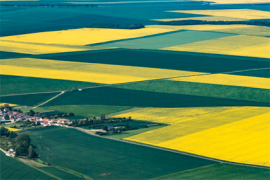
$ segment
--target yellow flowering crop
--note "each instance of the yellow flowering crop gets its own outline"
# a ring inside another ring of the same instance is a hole
[[[245,146],[252,146],[259,141],[247,141],[241,144],[239,139],[237,141],[238,144],[235,148],[239,154],[244,155],[234,159],[228,159],[226,154],[221,153],[218,157],[217,154],[221,151],[213,149],[215,145],[218,149],[218,145],[222,145],[224,140],[229,145],[231,139],[235,138],[235,139],[240,138],[236,132],[243,133],[243,131],[247,131],[246,138],[255,137],[260,137],[263,143],[258,148],[263,148],[267,142],[267,138],[269,135],[269,129],[267,130],[267,124],[269,127],[269,107],[207,107],[203,108],[146,108],[135,111],[117,115],[117,117],[125,117],[130,116],[134,119],[168,124],[168,126],[139,134],[124,139],[153,145],[197,154],[210,157],[236,162],[268,166],[266,162],[257,161],[248,156],[245,156],[246,150]],[[211,147],[214,151],[212,151],[203,147],[213,144],[205,142],[203,144],[199,144],[193,147],[193,142],[196,141],[201,142],[201,136],[204,137],[204,132],[210,131],[206,134],[213,137],[208,137],[203,139],[212,138],[216,144]],[[265,149],[263,149],[261,155],[265,157]],[[231,133],[224,133],[227,129]],[[264,138],[261,136],[266,135],[268,131],[268,135]],[[255,127],[252,129],[248,128],[250,127]],[[250,153],[254,153],[252,149]],[[184,145],[182,148],[182,142]],[[189,138],[194,136],[194,138]]]
[[[270,166],[270,155],[269,151],[270,147],[270,113],[264,114],[228,124],[189,135],[159,144],[160,146],[164,147],[178,150],[210,157],[224,160],[229,161],[266,166]]]
[[[255,10],[249,9],[225,9],[221,10],[185,10],[175,11],[171,11],[169,12],[174,12],[181,13],[206,15],[215,16],[219,16],[235,18],[246,19],[268,19],[270,16],[270,12],[266,11]]]
[[[168,32],[173,30],[157,28],[153,27],[154,28],[146,28],[130,30],[131,29],[116,29],[94,28],[86,28],[66,30],[58,31],[42,32],[22,35],[18,35],[2,37],[1,36],[0,40],[12,41],[17,42],[38,43],[50,45],[56,45],[54,44],[63,45],[83,45],[92,44],[110,41],[123,39],[140,37],[150,35]]]
[[[255,77],[247,76],[234,75],[226,74],[213,74],[209,75],[196,76],[179,78],[170,79],[176,81],[194,82],[198,83],[215,84],[224,85],[239,86],[256,88],[269,89],[270,89],[270,79],[268,78]]]
[[[0,41],[1,45],[0,49],[2,50],[0,51],[13,52],[29,54],[43,54],[56,53],[65,52],[84,51],[94,50],[105,49],[111,49],[109,48],[98,47],[80,46],[73,46],[75,47],[70,46],[66,46],[39,44],[32,44],[30,43],[3,41],[4,40]]]
[[[135,67],[131,66],[111,65],[104,64],[90,63],[71,62],[65,61],[49,60],[28,58],[20,58],[16,59],[11,59],[1,60],[1,74],[7,75],[11,75],[43,78],[56,79],[70,80],[77,81],[92,82],[108,84],[123,83],[137,81],[142,81],[151,79],[168,78],[170,77],[185,76],[200,74],[205,74],[202,73],[186,71],[170,70],[154,68]]]

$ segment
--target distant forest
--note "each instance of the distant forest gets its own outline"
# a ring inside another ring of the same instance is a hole
[[[206,24],[215,25],[231,25],[240,24],[251,25],[266,26],[270,26],[270,22],[268,21],[215,21],[197,20],[177,20],[175,21],[171,21],[161,22],[158,24],[163,25],[202,25]]]
[[[105,23],[94,23],[88,26],[85,27],[90,28],[103,28],[118,29],[140,29],[145,27],[145,25],[141,24],[135,24],[121,25],[117,24]]]
[[[97,5],[95,4],[0,4],[0,7],[97,7]]]

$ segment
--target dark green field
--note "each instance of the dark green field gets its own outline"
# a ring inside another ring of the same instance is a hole
[[[95,179],[148,179],[189,169],[191,169],[215,163],[213,161],[205,160],[185,155],[137,145],[115,141],[94,136],[92,136],[78,130],[65,128],[49,127],[37,130],[29,131],[33,144],[37,145],[37,151],[40,155],[42,160],[50,163],[54,166],[59,166],[65,168],[67,168]]]
[[[266,69],[264,70],[248,71],[233,73],[233,74],[245,76],[253,76],[257,77],[270,78],[270,69]]]
[[[213,97],[218,98],[231,99],[251,101],[267,103],[270,103],[269,90],[265,89],[261,89],[245,87],[234,86],[220,85],[201,83],[185,82],[165,80],[155,80],[151,81],[148,81],[131,84],[124,84],[116,87],[128,89],[155,92],[167,93],[182,94],[200,96]]]
[[[184,172],[180,172],[164,176],[157,178],[151,179],[154,180],[177,180],[181,179],[186,180],[190,180],[194,179],[195,176],[197,178],[195,179],[210,180],[221,180],[219,179],[226,180],[269,180],[270,178],[270,169],[255,168],[251,167],[233,165],[223,164],[214,164],[207,166],[201,167],[194,169],[189,170]]]
[[[234,100],[217,98],[198,96],[187,95],[167,93],[153,92],[125,89],[116,88],[108,87],[98,88],[88,89],[81,91],[68,92],[55,99],[44,106],[74,105],[100,105],[121,106],[144,107],[200,107],[223,106],[268,106],[268,103],[263,103],[248,101]]]
[[[19,105],[32,106],[38,105],[40,103],[44,102],[58,94],[59,93],[45,93],[41,94],[32,94],[24,95],[6,96],[1,96],[0,98],[0,102],[4,103],[19,104]]]
[[[101,85],[97,83],[92,83],[75,81],[59,80],[55,79],[35,78],[31,77],[13,76],[1,75],[1,95],[16,94],[26,93],[45,92],[59,91],[76,89],[81,88],[96,86]],[[14,89],[14,84],[15,84],[19,85],[15,88]]]
[[[193,71],[200,72],[216,73],[233,71],[240,70],[259,68],[264,68],[269,66],[269,60],[260,58],[241,57],[221,55],[215,55],[195,53],[175,52],[156,50],[151,51],[149,50],[127,50],[123,49],[121,50],[115,50],[88,52],[62,53],[47,55],[40,55],[35,57],[39,58],[52,59],[56,60],[71,61],[81,62],[98,63],[109,64],[124,65],[133,66],[148,67],[168,69]]]
[[[11,52],[0,51],[0,57],[1,59],[16,58],[20,58],[32,56],[28,54],[17,53]]]
[[[6,156],[1,150],[0,155],[0,160],[1,158],[0,165],[0,178],[1,180],[10,179],[14,180],[17,179],[27,180],[31,179],[36,180],[43,180],[56,179],[35,169],[13,158]]]

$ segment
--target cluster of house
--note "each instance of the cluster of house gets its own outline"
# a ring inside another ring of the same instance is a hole
[[[67,119],[54,119],[44,118],[33,116],[26,115],[26,114],[15,111],[11,111],[4,109],[4,111],[0,111],[0,115],[1,123],[14,123],[22,121],[26,121],[29,120],[30,122],[34,122],[37,124],[39,124],[45,126],[50,126],[54,125],[58,126],[65,125],[69,125],[73,123],[71,120]]]

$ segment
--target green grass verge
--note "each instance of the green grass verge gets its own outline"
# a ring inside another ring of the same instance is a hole
[[[45,107],[46,109],[51,110],[55,110],[68,113],[73,113],[77,116],[90,117],[100,116],[102,114],[109,114],[121,111],[132,108],[133,107],[127,106],[116,106],[98,105],[63,105],[61,106],[53,106]]]
[[[46,128],[29,131],[33,144],[37,146],[37,150],[42,160],[49,162],[54,166],[58,166],[69,169],[94,179],[147,179],[185,170],[212,164],[215,162],[171,152],[122,142],[94,136],[85,133],[75,129],[55,127],[48,127]]]
[[[266,103],[270,103],[270,97],[269,90],[265,89],[260,89],[245,87],[230,86],[222,85],[207,84],[203,83],[184,82],[165,80],[154,80],[152,81],[146,81],[138,83],[130,84],[124,84],[116,87],[128,89],[146,91],[154,92],[171,93],[178,94],[193,95],[210,97],[241,100],[260,102]]]
[[[213,164],[215,165],[210,165],[193,169],[176,173],[171,174],[156,178],[152,179],[153,180],[177,180],[181,179],[188,180],[200,179],[209,180],[221,180],[219,179],[226,180],[269,180],[270,174],[270,169],[254,168],[252,167],[242,166],[223,164]]]
[[[1,75],[1,95],[18,94],[26,93],[45,92],[59,91],[77,89],[87,87],[97,86],[101,84],[96,83],[92,83],[75,81],[59,80],[53,79],[37,78],[29,77],[15,76]],[[18,84],[18,88],[14,88],[14,84]]]
[[[1,167],[0,171],[1,171],[0,175],[0,179],[20,179],[25,180],[34,179],[32,180],[38,179],[47,180],[52,179],[56,179],[46,174],[19,161],[14,158],[13,158],[6,156],[1,150],[0,155],[0,159],[1,159],[0,163]]]
[[[51,174],[53,174],[53,175],[58,177],[62,179],[72,180],[83,179],[85,179],[80,176],[74,175],[74,174],[64,170],[54,167],[42,167],[38,168],[40,169]]]
[[[111,138],[114,139],[122,139],[132,136],[143,133],[149,131],[160,128],[164,127],[164,125],[158,125],[156,126],[152,126],[147,128],[143,128],[135,130],[123,131],[123,132],[118,134],[106,135],[105,137]]]

